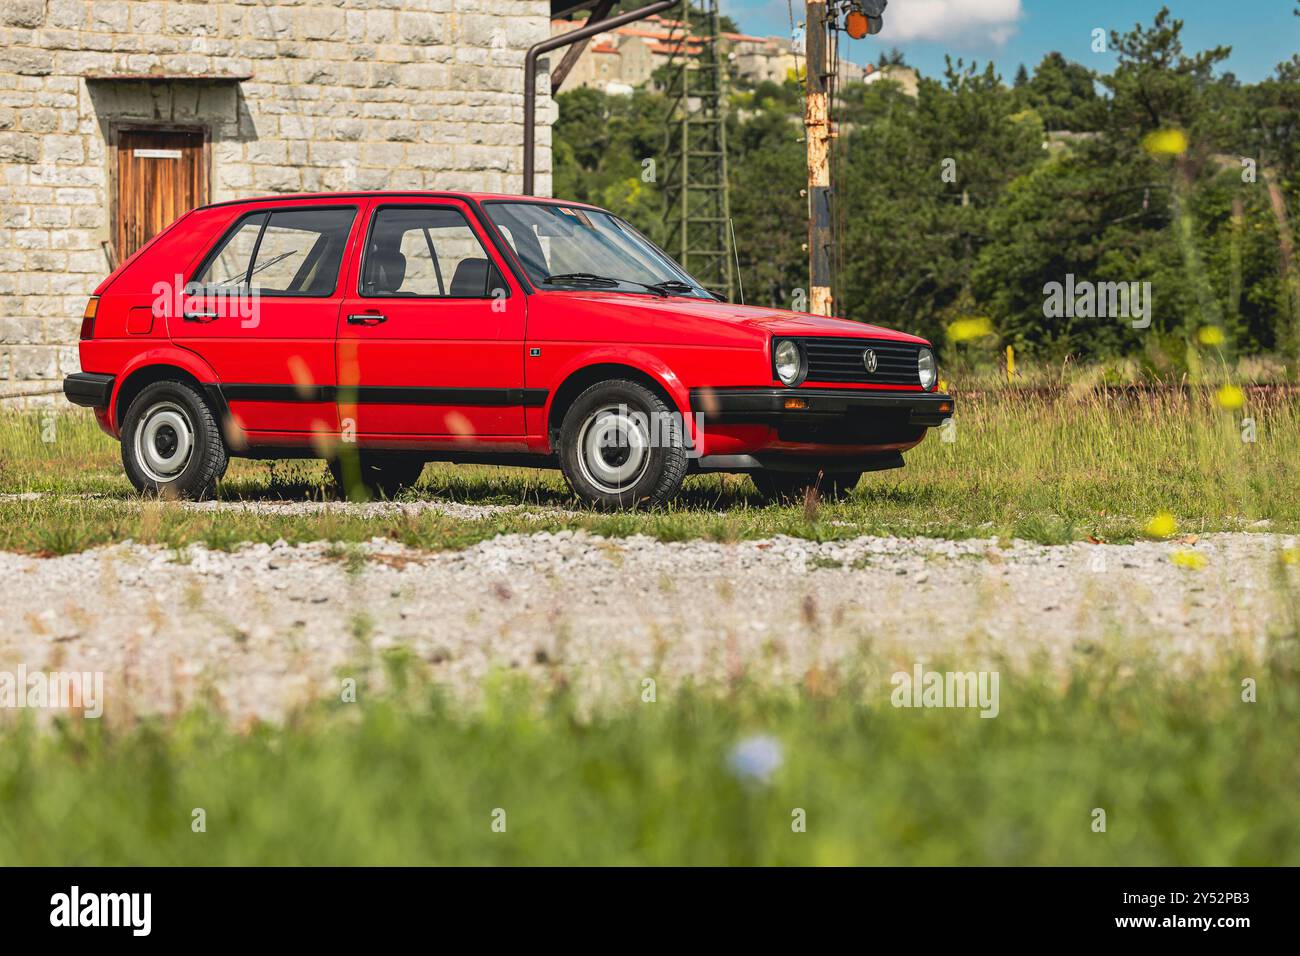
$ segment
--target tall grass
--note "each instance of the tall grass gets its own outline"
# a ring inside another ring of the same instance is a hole
[[[1049,393],[989,389],[959,402],[953,431],[932,433],[908,455],[905,470],[866,475],[848,502],[816,508],[764,507],[747,479],[737,476],[691,477],[676,502],[653,512],[616,517],[583,511],[556,472],[482,466],[429,465],[417,487],[402,494],[403,503],[431,500],[523,505],[535,514],[504,513],[468,525],[435,515],[335,513],[300,516],[195,512],[178,505],[143,508],[122,475],[116,443],[99,433],[87,414],[56,417],[53,442],[40,440],[50,421],[34,413],[0,415],[0,492],[69,496],[31,501],[0,499],[0,548],[60,552],[130,536],[176,544],[193,541],[355,538],[380,534],[427,546],[464,543],[505,531],[583,528],[613,535],[645,533],[669,540],[694,537],[733,539],[780,533],[837,538],[861,533],[1008,536],[1056,542],[1088,535],[1118,541],[1139,535],[1153,513],[1169,510],[1186,532],[1237,529],[1265,520],[1280,532],[1300,529],[1300,496],[1294,493],[1300,450],[1300,408],[1288,392],[1250,391],[1239,408],[1223,408],[1214,389],[1108,395],[1088,391]],[[225,501],[329,500],[333,495],[320,462],[235,460],[218,492]]]
[[[1292,809],[1300,778],[1293,742],[1300,733],[1300,614],[1286,567],[1278,566],[1292,618],[1252,656],[1163,667],[1166,658],[1138,639],[1080,645],[1064,668],[1002,668],[999,715],[989,720],[968,709],[900,709],[890,706],[889,662],[870,654],[777,690],[740,677],[728,686],[660,687],[655,702],[642,701],[639,684],[592,714],[571,698],[559,667],[547,688],[497,675],[477,706],[460,707],[394,656],[367,669],[357,703],[319,702],[294,712],[281,726],[231,726],[220,711],[205,706],[172,719],[62,719],[43,725],[0,711],[0,864],[1128,864],[1215,865],[1300,863],[1300,820]],[[523,506],[471,520],[430,510],[381,512],[338,504],[307,515],[204,509],[135,499],[120,471],[116,447],[82,414],[56,417],[54,439],[39,414],[0,414],[0,493],[38,496],[0,499],[0,548],[60,553],[127,538],[176,546],[196,541],[230,549],[247,540],[360,540],[382,534],[421,548],[459,547],[500,532],[585,528],[602,534],[731,540],[780,533],[822,538],[878,533],[1013,535],[1051,542],[1089,534],[1114,540],[1140,535],[1151,513],[1171,510],[1185,531],[1237,528],[1266,519],[1274,530],[1300,530],[1300,498],[1294,492],[1300,421],[1292,398],[1252,393],[1240,409],[1223,409],[1210,391],[1119,398],[998,392],[961,401],[953,443],[931,434],[901,472],[867,476],[848,502],[809,509],[762,507],[745,478],[695,477],[674,505],[650,513],[603,515],[578,509],[556,474],[515,469],[431,466],[402,503],[436,499]],[[235,461],[220,493],[226,505],[329,498],[319,463]],[[739,778],[729,759],[738,743],[756,734],[776,742],[781,760],[768,781]],[[1254,417],[1257,442],[1241,441],[1242,416]],[[1242,701],[1244,678],[1255,681],[1258,702]]]
[[[1002,673],[1000,715],[984,720],[974,710],[893,708],[886,675],[867,668],[824,677],[815,688],[781,694],[741,685],[723,693],[685,688],[644,704],[630,687],[627,706],[587,719],[565,695],[499,681],[480,710],[457,713],[426,685],[307,710],[283,726],[233,731],[209,712],[124,728],[91,721],[63,723],[51,734],[26,726],[0,727],[0,864],[1084,864],[1219,865],[1300,863],[1300,818],[1292,810],[1300,776],[1293,745],[1300,732],[1300,686],[1293,660],[1228,664],[1176,674],[1094,653],[1064,683],[1046,672]],[[728,759],[739,741],[764,734],[779,746],[779,765],[768,779],[739,777]],[[1258,679],[1259,703],[1242,702],[1239,683],[1245,675]],[[491,828],[497,810],[505,811],[505,833]],[[196,808],[204,812],[206,832],[193,831]],[[1105,832],[1093,830],[1098,808],[1105,813]],[[791,828],[802,809],[807,831]]]

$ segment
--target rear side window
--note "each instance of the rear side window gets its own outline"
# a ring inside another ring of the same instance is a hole
[[[483,247],[461,211],[449,207],[384,207],[375,214],[367,242],[360,291],[363,296],[482,298],[507,290]]]
[[[262,295],[330,296],[335,290],[346,243],[356,212],[355,207],[322,209],[293,209],[253,213],[241,219],[223,238],[202,266],[196,280],[202,287],[227,291],[233,288],[255,289]]]
[[[214,252],[197,278],[198,282],[206,287],[218,287],[226,289],[245,286],[250,263],[262,229],[268,217],[264,214],[257,214],[241,220]]]

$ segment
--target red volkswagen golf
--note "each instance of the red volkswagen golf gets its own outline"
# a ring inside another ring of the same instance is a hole
[[[82,371],[64,380],[68,399],[94,409],[101,427],[120,439],[125,473],[140,491],[199,498],[211,494],[230,457],[326,457],[335,476],[389,496],[415,481],[427,460],[560,467],[576,493],[595,505],[623,507],[664,502],[691,472],[749,472],[764,497],[789,498],[814,483],[826,497],[844,493],[867,471],[901,467],[905,452],[952,413],[952,398],[938,393],[935,355],[923,338],[854,322],[721,301],[624,220],[585,204],[508,196],[389,192],[269,197],[210,205],[188,213],[138,251],[97,288],[85,311],[80,344]]]

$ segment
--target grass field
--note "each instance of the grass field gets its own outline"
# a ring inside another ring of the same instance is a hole
[[[92,721],[64,724],[51,734],[11,727],[0,733],[0,864],[1081,864],[1300,864],[1300,822],[1293,810],[1300,774],[1293,744],[1300,732],[1300,694],[1293,635],[1267,660],[1178,675],[1095,654],[1064,684],[1040,674],[1003,674],[999,717],[985,720],[972,710],[916,710],[890,707],[888,680],[867,660],[851,672],[827,675],[819,686],[777,694],[739,686],[641,702],[593,719],[576,714],[562,691],[541,693],[501,680],[481,711],[454,714],[423,686],[377,700],[313,708],[283,726],[238,733],[199,712],[173,723],[118,729]],[[734,763],[736,747],[757,734],[773,754],[767,762]],[[1242,675],[1258,679],[1259,703],[1240,701]],[[194,832],[195,808],[203,809],[205,832]],[[1097,809],[1105,811],[1105,832],[1094,830]],[[807,829],[792,829],[802,808]]]
[[[174,719],[35,720],[0,712],[0,864],[486,864],[1299,864],[1300,822],[1292,808],[1300,777],[1293,744],[1300,734],[1300,606],[1292,571],[1280,566],[1275,586],[1294,610],[1286,627],[1261,637],[1249,654],[1171,668],[1131,620],[1108,647],[1079,640],[1069,670],[1003,666],[998,718],[982,720],[975,710],[893,708],[886,664],[866,647],[850,666],[795,677],[784,689],[749,681],[662,691],[652,703],[629,686],[626,704],[588,713],[573,700],[562,668],[539,684],[502,671],[475,707],[458,706],[394,656],[363,662],[359,702],[318,701],[279,725],[239,725],[202,706]],[[516,506],[470,519],[434,509],[204,510],[134,497],[121,471],[118,449],[85,415],[0,414],[0,549],[54,555],[119,541],[235,548],[245,541],[361,540],[383,535],[422,548],[456,548],[502,533],[583,528],[606,535],[733,540],[783,534],[826,540],[868,534],[1018,537],[1052,544],[1087,537],[1119,542],[1144,536],[1152,514],[1170,512],[1181,534],[1236,529],[1300,532],[1295,476],[1300,456],[1300,412],[1286,394],[1250,392],[1241,407],[1224,408],[1213,391],[1113,397],[990,391],[960,404],[954,442],[933,433],[899,472],[867,476],[847,503],[809,507],[764,507],[744,477],[696,477],[671,508],[608,516],[579,508],[556,472],[433,465],[401,500]],[[262,505],[334,498],[320,462],[234,462],[218,493],[223,501]],[[771,773],[737,769],[736,749],[755,739]],[[972,643],[950,667],[965,671],[983,652]],[[1256,682],[1258,702],[1242,701],[1243,679]],[[1253,418],[1255,441],[1243,441],[1243,418]]]
[[[1289,394],[1251,393],[1240,408],[1222,409],[1213,391],[1103,398],[1089,392],[1078,398],[994,392],[961,404],[950,443],[933,431],[899,471],[866,475],[847,503],[817,508],[763,506],[748,479],[738,476],[696,476],[671,506],[637,515],[602,515],[580,509],[556,471],[429,464],[418,486],[402,494],[401,501],[436,499],[470,503],[522,505],[528,514],[514,510],[469,523],[433,512],[360,517],[335,510],[323,515],[195,512],[172,504],[141,505],[122,474],[117,443],[100,433],[87,413],[41,419],[39,412],[0,415],[0,494],[41,493],[40,500],[0,499],[0,549],[60,553],[127,538],[177,545],[199,540],[221,548],[245,541],[355,540],[381,534],[421,547],[456,547],[504,532],[584,528],[611,536],[645,533],[665,540],[700,537],[727,541],[781,533],[822,539],[870,533],[963,537],[999,535],[1051,543],[1092,536],[1118,542],[1140,536],[1153,513],[1168,510],[1187,532],[1240,529],[1265,520],[1277,531],[1300,530],[1300,497],[1294,494],[1296,462],[1300,461],[1300,412]],[[235,462],[218,492],[226,500],[326,500],[332,496],[321,462]],[[1242,441],[1246,418],[1253,420],[1253,442]]]

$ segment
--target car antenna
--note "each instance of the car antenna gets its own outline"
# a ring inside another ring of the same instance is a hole
[[[733,249],[733,257],[735,262],[736,276],[740,300],[740,304],[744,306],[743,282],[741,278],[740,267],[734,229],[734,218],[729,217],[728,221],[731,237]]]

